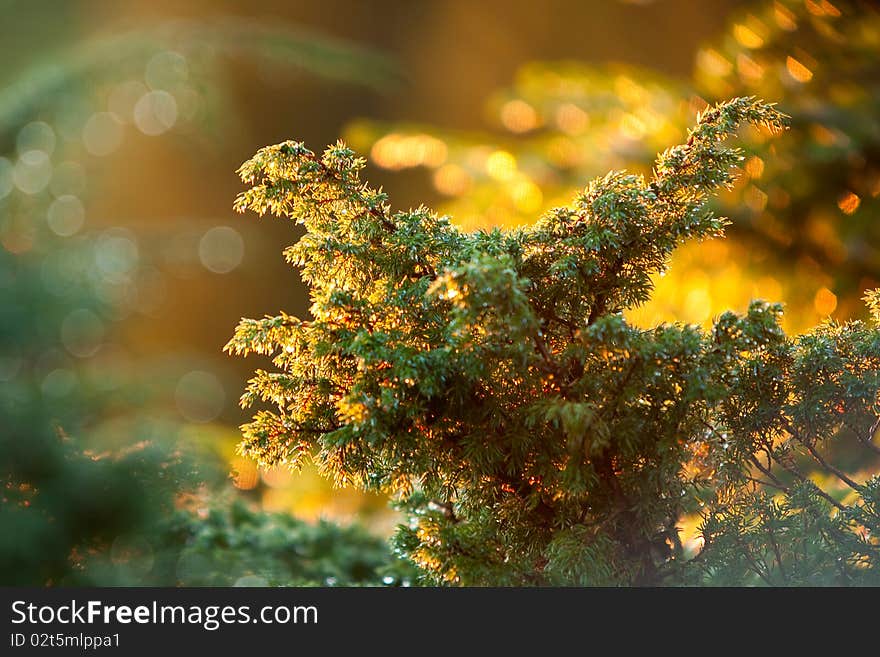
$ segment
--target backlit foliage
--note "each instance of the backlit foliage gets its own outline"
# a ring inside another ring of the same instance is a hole
[[[698,51],[691,81],[674,81],[649,72],[620,67],[600,68],[571,62],[531,64],[520,70],[512,86],[490,98],[489,109],[501,134],[456,134],[439,127],[359,122],[350,127],[347,137],[355,148],[369,150],[371,161],[384,168],[426,167],[435,190],[445,199],[440,209],[466,227],[512,226],[530,222],[535,213],[562,203],[587,179],[613,167],[649,173],[655,151],[682,136],[696,113],[710,103],[737,95],[778,99],[780,109],[792,117],[790,133],[784,142],[770,140],[760,131],[745,130],[738,136],[746,155],[743,176],[713,202],[718,212],[732,219],[729,241],[685,248],[677,254],[667,278],[655,280],[660,296],[627,317],[640,325],[680,318],[705,324],[727,307],[744,307],[751,296],[784,297],[788,302],[785,325],[799,330],[829,316],[852,317],[862,312],[859,296],[880,280],[876,217],[880,195],[880,138],[876,118],[880,109],[880,78],[876,64],[880,41],[880,14],[870,2],[761,1],[732,16],[728,30]]]
[[[870,581],[877,577],[878,479],[832,466],[836,444],[853,440],[872,455],[880,378],[880,332],[864,324],[825,324],[807,335],[788,339],[779,326],[781,307],[755,301],[745,315],[723,314],[709,332],[692,325],[664,324],[645,330],[630,325],[621,314],[649,299],[653,274],[664,269],[673,250],[685,241],[719,236],[726,222],[705,209],[708,197],[731,184],[742,153],[721,143],[743,123],[771,132],[782,128],[785,118],[772,107],[746,97],[705,110],[685,142],[660,154],[650,177],[618,171],[591,181],[570,205],[551,209],[530,227],[464,232],[426,207],[393,213],[384,194],[362,183],[359,174],[365,163],[341,142],[317,156],[300,143],[288,142],[262,149],[239,170],[249,188],[236,200],[236,208],[287,217],[306,228],[304,236],[284,252],[310,289],[312,319],[283,315],[241,322],[226,350],[272,357],[273,371],[258,370],[242,398],[243,405],[270,402],[244,429],[240,451],[268,465],[298,466],[310,453],[334,480],[393,491],[410,517],[395,538],[398,548],[419,566],[428,582],[472,584],[638,584],[720,582],[812,583]],[[816,482],[804,473],[810,459],[851,490],[843,496],[831,480]],[[677,531],[680,520],[700,516],[702,548]]]

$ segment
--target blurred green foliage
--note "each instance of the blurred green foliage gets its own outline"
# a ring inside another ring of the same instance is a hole
[[[177,68],[163,71],[155,67],[149,85],[153,88],[168,88],[185,81],[187,68],[193,66],[204,82],[213,81],[212,87],[223,78],[220,69],[232,57],[263,60],[289,68],[298,68],[330,79],[384,88],[400,81],[400,74],[392,61],[377,52],[302,30],[243,19],[216,19],[210,22],[175,21],[87,39],[65,50],[44,55],[44,62],[30,64],[0,91],[0,132],[15,131],[41,111],[72,93],[78,96],[85,85],[99,86],[142,70],[158,53],[171,52],[179,54],[184,60],[177,60]]]
[[[87,199],[105,191],[88,175],[97,169],[94,159],[114,151],[129,123],[150,137],[173,130],[203,131],[206,118],[219,107],[232,111],[219,95],[223,57],[230,54],[271,60],[338,80],[374,85],[394,79],[394,69],[383,56],[351,45],[276,26],[243,21],[171,24],[88,40],[26,69],[0,93],[0,170],[0,486],[0,582],[6,585],[135,585],[330,584],[389,584],[403,580],[383,567],[393,568],[389,548],[362,529],[323,522],[314,525],[248,508],[232,494],[220,450],[187,438],[186,425],[164,405],[171,392],[157,363],[138,362],[113,343],[119,319],[149,300],[153,274],[144,267],[143,243],[126,227],[97,231],[85,221]],[[185,390],[197,416],[204,401],[198,391]]]
[[[256,511],[241,500],[221,496],[200,513],[178,512],[163,529],[164,548],[174,557],[166,564],[175,570],[164,574],[156,567],[149,578],[160,583],[171,581],[190,586],[227,586],[231,584],[254,586],[392,586],[409,585],[417,580],[417,572],[411,564],[391,555],[387,542],[356,525],[343,526],[324,520],[309,524],[286,513],[271,513]]]
[[[47,426],[53,410],[40,403],[38,394],[3,406],[4,424],[0,450],[0,480],[2,487],[0,504],[0,580],[5,585],[31,585],[111,584],[84,566],[93,559],[119,563],[124,572],[126,559],[113,551],[135,536],[155,536],[161,519],[173,511],[175,495],[193,485],[196,472],[175,453],[158,443],[134,445],[122,453],[98,455],[87,452],[61,429]]]

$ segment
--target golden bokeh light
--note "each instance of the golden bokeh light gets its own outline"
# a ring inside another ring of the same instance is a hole
[[[824,146],[828,147],[840,144],[845,144],[848,139],[844,134],[819,123],[814,123],[809,126],[810,136],[818,143]]]
[[[231,468],[233,483],[235,487],[241,490],[252,490],[259,484],[260,478],[259,470],[256,464],[252,459],[241,457],[235,457],[231,462]]]
[[[396,133],[392,133],[378,140],[371,149],[371,157],[381,167],[394,170],[423,166],[434,168],[443,164],[447,157],[447,146],[443,141],[429,135],[424,134],[404,135]]]
[[[800,61],[789,55],[786,59],[786,68],[791,77],[795,80],[801,83],[809,82],[813,76],[813,72],[805,65]]]
[[[556,122],[559,128],[565,133],[572,136],[580,134],[587,130],[590,124],[589,115],[582,109],[571,103],[564,103],[557,108],[555,115]]]
[[[744,200],[746,204],[753,212],[758,213],[762,212],[766,208],[768,201],[768,196],[764,191],[753,185],[750,185],[746,190],[744,194]]]
[[[859,208],[861,201],[860,197],[856,194],[852,192],[848,192],[839,198],[837,205],[842,212],[847,215],[852,215]]]
[[[826,317],[832,314],[837,307],[838,303],[837,296],[830,290],[826,287],[821,287],[816,293],[814,299],[814,307],[819,314]]]
[[[517,169],[517,165],[516,158],[510,153],[506,151],[498,150],[489,155],[485,162],[486,171],[492,179],[503,182],[511,180],[515,176]]]
[[[751,156],[746,162],[744,168],[746,172],[751,179],[758,179],[763,175],[764,169],[764,162],[759,156]]]
[[[765,69],[752,58],[740,52],[736,58],[737,68],[742,78],[747,81],[754,84],[759,82],[765,73]]]
[[[467,192],[470,188],[472,184],[472,179],[465,169],[455,164],[446,164],[437,169],[434,174],[432,179],[435,189],[442,194],[449,196],[458,196]]]
[[[519,179],[511,185],[510,194],[516,209],[524,213],[533,213],[539,210],[543,201],[543,195],[539,187],[532,182],[526,179]]]
[[[697,63],[700,68],[705,71],[708,75],[718,77],[724,77],[730,74],[733,69],[733,64],[715,49],[709,48],[698,51],[697,59]]]
[[[500,117],[501,121],[505,128],[515,133],[523,133],[535,129],[539,123],[539,118],[538,114],[532,106],[521,100],[517,99],[508,102],[501,108]]]
[[[752,29],[748,26],[743,24],[738,24],[734,26],[733,31],[734,38],[743,46],[750,49],[756,49],[761,47],[764,43],[764,39]]]
[[[797,17],[792,11],[779,2],[774,2],[774,17],[779,27],[786,31],[793,31],[797,29]]]
[[[635,140],[641,139],[647,133],[647,128],[644,122],[636,115],[628,113],[623,116],[620,122],[621,133],[628,138]]]
[[[826,0],[805,0],[805,5],[808,11],[815,16],[820,17],[828,16],[833,17],[837,17],[841,16],[841,11],[831,3]]]

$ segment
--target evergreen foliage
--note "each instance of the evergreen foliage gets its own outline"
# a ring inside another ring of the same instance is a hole
[[[416,576],[413,566],[392,556],[388,543],[357,525],[346,526],[323,520],[312,524],[283,513],[256,511],[242,501],[222,496],[209,504],[201,514],[186,510],[175,513],[163,528],[159,557],[162,561],[153,568],[147,581],[162,584],[173,582],[186,586],[409,586]]]
[[[779,325],[781,306],[755,301],[744,316],[726,312],[709,331],[680,323],[635,329],[620,314],[650,298],[653,274],[663,270],[674,248],[689,240],[719,236],[726,222],[705,209],[709,197],[731,184],[742,152],[722,143],[744,122],[772,132],[784,127],[784,115],[754,98],[738,98],[706,109],[684,143],[661,153],[649,178],[617,171],[590,182],[570,205],[549,211],[530,227],[464,232],[426,207],[393,213],[384,194],[360,181],[364,161],[341,142],[317,156],[300,143],[287,142],[262,149],[239,170],[249,187],[236,201],[236,208],[290,218],[307,232],[284,254],[310,288],[312,319],[284,315],[241,321],[226,349],[232,353],[271,356],[274,370],[258,370],[241,398],[244,406],[268,402],[244,428],[240,451],[264,464],[295,467],[311,454],[334,481],[392,491],[410,518],[394,539],[399,550],[415,562],[427,582],[472,585],[746,583],[788,584],[861,583],[878,581],[878,481],[834,460],[838,445],[853,441],[874,460],[880,383],[880,332],[871,324],[829,322],[802,336],[786,337]],[[677,529],[683,517],[701,517],[701,541],[686,544]],[[810,476],[810,464],[827,477]]]
[[[0,579],[6,586],[233,586],[407,585],[416,578],[411,566],[392,556],[386,542],[358,526],[343,526],[324,520],[311,524],[285,514],[256,511],[246,502],[224,494],[213,500],[219,488],[214,481],[209,494],[197,493],[196,482],[215,478],[218,464],[203,464],[196,470],[193,457],[155,443],[137,444],[121,453],[95,454],[62,431],[34,433],[46,423],[27,415],[38,410],[28,405],[26,414],[9,413],[6,427],[11,440],[0,441],[0,481],[4,482],[0,508]]]
[[[138,390],[112,391],[106,369],[73,368],[54,347],[62,320],[74,309],[102,314],[110,311],[90,287],[88,275],[68,278],[64,301],[46,294],[41,274],[46,259],[77,258],[90,242],[60,245],[49,235],[41,235],[39,251],[14,255],[0,249],[0,270],[6,275],[0,287],[0,379],[3,387],[0,399],[0,582],[8,586],[233,585],[243,577],[248,585],[387,585],[413,581],[413,574],[392,556],[382,540],[357,527],[343,527],[323,520],[314,526],[288,516],[257,511],[227,495],[211,501],[223,488],[225,465],[214,455],[178,438],[179,422],[152,417],[146,408],[142,416],[126,416],[125,433],[108,446],[95,439],[95,420],[126,395],[143,402],[145,395]],[[39,315],[30,311],[35,305],[45,309]]]
[[[18,398],[18,404],[4,407],[3,438],[0,442],[0,554],[0,581],[7,586],[110,584],[113,580],[105,576],[115,568],[128,572],[123,563],[132,560],[114,549],[146,536],[154,536],[163,516],[173,511],[175,494],[191,486],[196,474],[192,464],[160,444],[138,444],[119,454],[97,454],[84,450],[82,445],[59,428],[53,430],[45,418],[53,409],[37,400]],[[133,584],[136,577],[122,578],[116,572],[115,583]]]
[[[441,210],[470,225],[516,225],[529,222],[537,209],[565,202],[583,181],[614,167],[649,173],[656,152],[685,133],[697,109],[732,96],[772,98],[791,119],[787,139],[774,141],[759,131],[744,130],[738,137],[745,154],[744,173],[733,188],[711,201],[717,212],[731,219],[730,238],[720,249],[732,255],[727,259],[708,249],[682,249],[664,285],[664,300],[638,312],[639,317],[684,317],[702,323],[712,312],[688,312],[688,295],[708,276],[713,309],[744,306],[751,286],[760,286],[762,296],[785,296],[787,326],[805,328],[833,312],[838,319],[861,315],[860,295],[880,282],[876,213],[880,207],[880,136],[876,118],[880,109],[880,77],[876,63],[880,31],[880,13],[876,4],[852,0],[817,2],[798,0],[756,0],[731,13],[726,30],[699,49],[691,78],[677,81],[649,70],[565,61],[529,63],[518,72],[513,84],[492,95],[487,106],[500,133],[459,133],[436,126],[358,121],[345,134],[352,147],[371,153],[371,161],[384,168],[427,167],[435,190],[445,197]],[[503,169],[486,162],[494,154],[504,154],[511,163]],[[724,266],[735,260],[736,273]]]

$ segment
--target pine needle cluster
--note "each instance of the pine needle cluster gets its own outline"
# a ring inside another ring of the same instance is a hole
[[[773,107],[753,98],[738,98],[706,109],[684,143],[659,154],[651,177],[616,171],[589,183],[570,205],[551,210],[528,227],[465,232],[425,207],[394,213],[385,194],[360,180],[365,161],[340,142],[318,156],[300,143],[287,142],[262,149],[239,170],[248,188],[236,200],[236,209],[290,218],[306,232],[285,254],[310,289],[311,318],[279,316],[242,320],[226,348],[231,354],[260,354],[272,358],[272,371],[257,370],[242,398],[243,406],[265,405],[244,428],[240,451],[267,466],[296,466],[311,456],[334,481],[391,492],[410,519],[394,538],[397,548],[417,565],[427,582],[473,585],[598,585],[726,583],[806,584],[875,582],[879,575],[880,482],[834,460],[837,444],[856,441],[870,464],[880,450],[873,441],[880,409],[880,330],[866,323],[824,324],[805,335],[789,337],[780,328],[781,305],[754,301],[745,314],[724,313],[710,329],[667,323],[646,331],[628,324],[621,313],[649,299],[654,278],[682,242],[720,236],[727,222],[706,209],[708,199],[732,183],[743,154],[724,142],[744,123],[778,132],[787,119]],[[699,522],[698,536],[690,541],[680,527],[689,518]]]

